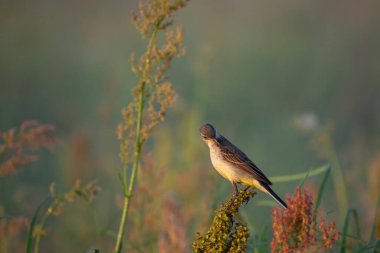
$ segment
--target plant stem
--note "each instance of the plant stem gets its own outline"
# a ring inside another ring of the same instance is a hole
[[[56,198],[51,204],[48,208],[43,217],[39,225],[41,230],[44,228],[47,220],[51,215],[53,210],[58,206],[61,201],[59,198]],[[41,236],[40,232],[36,237],[34,247],[34,253],[38,253],[39,251],[39,247]]]
[[[47,197],[39,204],[34,213],[31,221],[29,229],[27,238],[26,253],[31,253],[32,251],[32,247],[33,235],[34,231],[38,216],[42,207],[50,198],[51,197]],[[2,250],[1,252],[3,252]],[[5,253],[5,250],[4,251]]]
[[[328,143],[327,147],[326,147],[330,155],[331,165],[332,163],[333,167],[331,171],[336,195],[340,213],[342,217],[343,217],[348,209],[348,200],[347,191],[344,179],[344,174],[342,168],[340,164],[339,159],[334,147],[333,142],[330,136],[329,135]]]
[[[136,138],[135,149],[135,153],[132,171],[129,184],[128,191],[124,197],[124,202],[121,220],[117,237],[117,241],[115,247],[115,252],[121,252],[122,243],[122,239],[129,208],[129,201],[132,196],[132,193],[135,180],[136,172],[138,168],[138,164],[141,156],[141,148],[142,144],[140,139],[141,129],[142,115],[143,103],[144,93],[140,89],[139,104],[138,116],[137,125]],[[145,85],[143,84],[141,89],[143,90]]]
[[[143,111],[144,105],[146,79],[147,71],[151,63],[150,56],[153,44],[160,26],[161,20],[158,20],[152,32],[147,48],[147,56],[146,61],[144,67],[143,76],[139,79],[143,81],[140,83],[139,95],[137,113],[136,132],[135,147],[134,159],[128,187],[128,190],[124,196],[124,202],[120,224],[115,247],[115,253],[121,253],[123,235],[125,226],[127,220],[130,200],[132,196],[133,189],[134,187],[136,174],[141,157],[141,153],[143,142],[141,138],[142,122]],[[123,181],[124,183],[123,187],[126,188],[126,174],[127,166],[124,166],[124,177]]]

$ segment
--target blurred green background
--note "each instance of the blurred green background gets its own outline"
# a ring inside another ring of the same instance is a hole
[[[349,207],[359,208],[364,234],[370,233],[365,227],[373,221],[377,195],[380,189],[380,30],[379,1],[255,1],[192,1],[175,19],[184,26],[187,55],[175,61],[168,75],[180,95],[166,122],[159,126],[145,150],[149,152],[156,170],[163,171],[159,200],[164,201],[167,195],[173,196],[187,214],[187,239],[190,243],[196,230],[203,232],[210,219],[213,209],[231,193],[230,185],[213,170],[208,155],[208,150],[199,137],[198,130],[203,123],[210,122],[225,136],[245,151],[269,177],[304,172],[327,163],[334,163],[323,151],[323,147],[311,144],[315,132],[329,125],[333,128],[329,135],[343,171],[349,198]],[[44,237],[41,246],[42,252],[68,252],[74,247],[83,251],[95,246],[108,251],[114,241],[111,235],[96,236],[94,225],[116,231],[120,213],[114,197],[120,190],[116,172],[121,169],[118,152],[119,146],[115,132],[117,123],[121,121],[120,110],[131,101],[130,91],[136,80],[130,69],[129,57],[132,52],[141,53],[145,47],[129,18],[131,10],[138,6],[134,1],[40,1],[0,1],[0,129],[4,131],[19,125],[23,120],[30,119],[53,124],[62,143],[53,153],[43,153],[39,161],[29,166],[17,175],[0,178],[0,199],[3,212],[10,216],[31,216],[36,207],[48,193],[50,182],[57,182],[58,190],[65,191],[78,177],[84,181],[96,178],[103,190],[90,207],[79,203],[66,207],[62,217],[50,220],[48,240]],[[269,206],[258,206],[256,200],[270,200],[263,193],[259,195],[245,207],[244,217],[259,231],[270,225]],[[344,217],[339,214],[331,179],[323,202],[323,208],[341,226]],[[288,193],[292,194],[299,181],[275,184],[274,189],[283,197]],[[321,175],[308,181],[310,187],[315,193],[321,180]]]

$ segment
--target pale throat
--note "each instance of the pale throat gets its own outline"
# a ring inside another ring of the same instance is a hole
[[[215,139],[209,140],[207,140],[207,144],[209,148],[211,159],[214,164],[215,160],[219,160],[221,158],[220,149],[218,146],[217,141]]]
[[[217,141],[220,139],[221,135],[216,131],[215,132],[215,139],[208,139],[206,142],[210,150],[211,151],[212,151],[216,152],[218,149],[216,142]]]

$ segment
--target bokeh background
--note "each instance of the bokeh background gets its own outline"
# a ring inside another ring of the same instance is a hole
[[[380,21],[378,1],[248,1],[206,1],[192,2],[177,14],[176,22],[184,25],[187,55],[175,61],[168,75],[179,94],[178,101],[169,114],[168,119],[159,126],[145,148],[146,165],[139,174],[141,193],[134,203],[128,227],[130,251],[165,252],[162,241],[170,240],[168,223],[177,226],[183,251],[188,251],[196,231],[205,232],[216,207],[229,196],[232,187],[212,169],[206,147],[199,138],[198,129],[205,121],[214,124],[220,132],[245,151],[269,177],[305,172],[328,163],[342,168],[349,206],[359,210],[363,234],[367,235],[375,216],[375,208],[380,186]],[[131,101],[131,90],[136,80],[131,71],[129,59],[132,52],[142,53],[145,43],[130,22],[130,12],[138,5],[133,1],[0,1],[0,129],[4,131],[19,125],[23,120],[32,119],[55,125],[56,134],[62,141],[53,152],[42,152],[38,162],[29,165],[16,175],[0,177],[0,214],[4,216],[25,216],[30,218],[38,204],[48,195],[50,182],[56,182],[58,191],[67,191],[78,177],[84,182],[96,179],[102,190],[92,204],[77,202],[67,205],[60,217],[53,217],[48,223],[48,234],[41,242],[41,252],[85,252],[96,247],[106,252],[112,248],[120,214],[120,185],[116,176],[121,167],[115,129],[121,119],[120,110]],[[244,208],[243,215],[254,234],[265,234],[269,239],[271,220],[269,213],[274,203],[264,194],[259,194]],[[344,217],[338,206],[333,183],[330,178],[321,206],[341,229]],[[293,193],[300,180],[275,184],[274,188],[282,197]],[[306,185],[315,193],[322,179],[321,175],[307,179]],[[317,141],[323,133],[332,142]],[[24,233],[15,247],[23,247]],[[166,220],[171,215],[176,217],[176,222]]]

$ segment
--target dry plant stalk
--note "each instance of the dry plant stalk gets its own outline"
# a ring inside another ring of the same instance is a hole
[[[288,205],[288,208],[284,210],[281,208],[274,208],[272,212],[273,220],[272,225],[274,233],[271,244],[272,252],[277,253],[307,252],[312,248],[314,253],[320,250],[323,252],[327,249],[332,248],[339,238],[339,233],[335,228],[335,223],[332,221],[326,224],[323,216],[319,214],[319,226],[317,223],[317,215],[313,210],[313,199],[310,193],[306,190],[302,190],[298,187],[295,194],[292,198],[288,195],[286,201]]]
[[[207,252],[221,252],[219,253],[232,252],[243,253],[248,243],[249,234],[248,227],[244,224],[236,221],[235,218],[239,211],[240,206],[248,202],[250,198],[254,196],[255,193],[250,189],[240,190],[240,191],[236,198],[232,197],[225,203],[224,202],[217,211],[209,231],[202,237],[198,232],[198,237],[194,243],[193,241],[193,250],[198,253]]]
[[[133,54],[131,58],[132,66],[132,72],[136,74],[138,81],[132,91],[134,99],[129,105],[122,110],[123,122],[118,125],[117,130],[118,139],[121,141],[120,156],[123,166],[123,171],[120,177],[123,188],[124,203],[115,246],[115,252],[121,252],[123,235],[128,213],[129,206],[135,182],[136,173],[140,164],[142,149],[143,145],[156,125],[165,118],[168,107],[173,104],[176,98],[176,94],[171,84],[167,79],[165,75],[174,57],[183,55],[184,51],[182,47],[183,33],[182,28],[178,27],[172,30],[167,30],[173,21],[173,14],[179,9],[185,7],[188,0],[153,0],[146,2],[140,1],[139,6],[139,13],[132,13],[132,21],[135,26],[140,32],[143,38],[148,38],[148,44],[146,49],[137,62]],[[166,31],[164,41],[160,46],[157,36],[160,31]]]
[[[19,168],[35,161],[38,160],[38,155],[34,153],[41,149],[52,150],[58,142],[57,138],[51,135],[51,133],[55,128],[51,125],[46,125],[33,120],[29,120],[23,122],[18,129],[16,127],[5,132],[0,131],[0,177],[10,174],[15,174]]]

